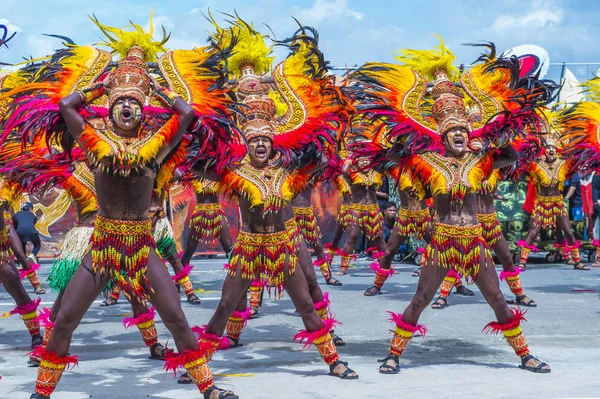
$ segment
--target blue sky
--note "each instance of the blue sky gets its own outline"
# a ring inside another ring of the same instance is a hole
[[[204,44],[210,27],[202,15],[210,8],[214,15],[219,11],[231,13],[235,10],[247,21],[252,21],[259,30],[269,33],[263,24],[269,25],[279,39],[292,34],[296,26],[291,16],[319,30],[322,50],[333,65],[339,66],[360,64],[367,61],[393,61],[393,51],[402,48],[430,48],[438,43],[432,32],[442,35],[446,43],[456,54],[458,63],[471,63],[480,51],[460,44],[484,40],[494,42],[501,51],[520,44],[537,44],[549,51],[551,62],[600,62],[600,2],[580,0],[506,0],[502,1],[380,0],[361,1],[355,0],[219,0],[195,1],[181,0],[141,1],[111,0],[94,1],[52,0],[2,0],[0,19],[5,19],[21,28],[22,34],[18,42],[0,54],[0,62],[17,62],[24,56],[42,56],[60,45],[57,40],[45,37],[40,33],[53,33],[70,37],[79,44],[97,43],[100,35],[86,16],[93,13],[104,23],[115,26],[126,26],[130,19],[141,24],[147,24],[150,9],[154,9],[156,24],[165,26],[172,33],[169,48],[188,48]],[[580,79],[590,78],[590,68],[573,68]]]

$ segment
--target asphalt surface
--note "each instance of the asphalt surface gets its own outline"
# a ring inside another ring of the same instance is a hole
[[[215,354],[211,366],[218,387],[234,390],[242,398],[384,398],[400,397],[421,398],[561,398],[600,397],[600,310],[600,268],[575,272],[571,266],[559,264],[534,264],[521,275],[526,293],[540,305],[527,312],[523,327],[533,353],[552,367],[552,374],[536,374],[518,369],[519,360],[503,338],[484,334],[481,329],[495,317],[475,285],[470,286],[476,293],[475,297],[449,296],[450,306],[442,310],[425,310],[420,321],[430,329],[425,338],[416,337],[402,357],[400,374],[389,376],[379,374],[377,360],[386,356],[393,326],[388,320],[387,309],[400,313],[412,298],[418,279],[409,275],[416,267],[411,264],[395,265],[399,272],[386,283],[383,294],[373,298],[363,297],[364,290],[372,284],[373,275],[367,262],[357,262],[348,275],[340,278],[343,287],[323,287],[330,295],[333,313],[343,324],[335,330],[348,344],[339,348],[340,356],[361,375],[359,380],[346,381],[326,375],[328,370],[315,349],[304,350],[291,340],[296,331],[302,328],[301,319],[296,315],[289,299],[263,301],[262,317],[250,321],[242,335],[243,346]],[[65,373],[52,399],[106,398],[201,398],[193,385],[178,385],[172,375],[164,375],[161,361],[150,360],[137,329],[123,329],[122,318],[131,314],[126,300],[109,308],[98,307],[99,297],[74,334],[70,353],[80,356],[79,366]],[[35,385],[36,369],[27,367],[27,354],[30,338],[17,316],[0,319],[0,399],[28,398]],[[182,296],[182,304],[191,325],[203,325],[209,320],[219,299],[225,259],[195,260],[191,278],[203,303],[198,306],[188,305]],[[14,306],[10,297],[0,285],[0,313],[8,311]],[[161,342],[173,345],[166,329],[157,316],[157,327]],[[50,307],[57,294],[49,293],[42,296],[42,306]],[[46,280],[49,264],[44,264],[39,274],[42,281]],[[504,282],[501,289],[509,298],[509,289]],[[27,291],[32,292],[31,286],[25,281]]]

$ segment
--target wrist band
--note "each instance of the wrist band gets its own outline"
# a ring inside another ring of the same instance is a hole
[[[175,100],[180,97],[174,92],[164,87],[160,87],[160,88],[156,90],[156,93],[159,97],[164,102],[171,107],[173,107]]]
[[[88,103],[101,96],[105,93],[105,86],[101,83],[98,84],[94,86],[90,87],[89,87],[79,91],[80,95],[81,95],[84,102]]]

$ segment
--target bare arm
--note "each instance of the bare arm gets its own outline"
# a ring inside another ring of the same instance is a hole
[[[519,158],[519,154],[512,145],[508,145],[508,146],[501,148],[500,153],[495,157],[493,165],[493,169],[498,169],[503,167],[508,166],[516,162]]]
[[[85,127],[85,120],[78,112],[79,108],[84,105],[84,100],[82,96],[79,92],[75,92],[60,100],[59,105],[60,112],[70,133],[76,141],[79,141],[81,134]]]
[[[180,98],[176,98],[173,105],[173,109],[178,113],[173,117],[179,118],[178,130],[172,140],[163,146],[157,156],[157,162],[161,163],[166,156],[173,150],[182,139],[188,128],[194,116],[194,111],[190,105]]]
[[[565,194],[565,199],[570,199],[575,192],[576,191],[576,187],[572,185],[570,185],[568,190],[566,196]]]
[[[348,177],[350,176],[350,172],[352,165],[352,160],[350,159],[346,159],[348,160],[345,160],[343,165],[342,168],[342,173]]]

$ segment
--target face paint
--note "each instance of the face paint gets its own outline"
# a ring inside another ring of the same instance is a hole
[[[112,112],[112,119],[116,126],[124,130],[131,130],[137,127],[141,121],[142,113],[141,107],[137,101],[126,98],[122,100],[118,100],[113,107]]]

